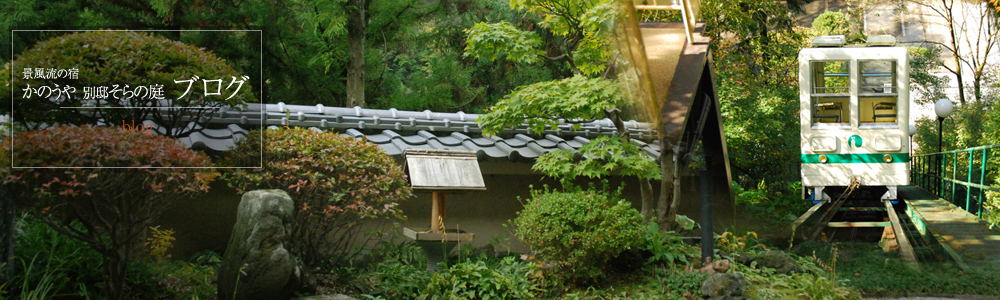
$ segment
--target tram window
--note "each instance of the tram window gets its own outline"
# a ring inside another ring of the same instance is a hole
[[[895,124],[897,120],[898,109],[897,107],[896,96],[870,97],[859,97],[860,123],[890,123]]]
[[[845,94],[849,93],[849,76],[850,72],[849,65],[849,61],[828,61],[824,62],[812,62],[813,86],[812,94]]]
[[[896,82],[896,60],[869,60],[867,61],[859,61],[860,76],[859,85],[859,109],[860,123],[888,123],[893,124],[897,123],[898,107],[897,103],[898,93]]]
[[[860,75],[860,81],[859,94],[894,94],[898,92],[896,84],[896,60],[870,60],[868,61],[859,61]]]
[[[813,96],[813,109],[812,120],[813,124],[825,123],[830,124],[847,124],[849,115],[847,110],[849,106],[849,97],[845,96],[836,97],[820,96]]]

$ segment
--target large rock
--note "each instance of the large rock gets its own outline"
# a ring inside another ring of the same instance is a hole
[[[280,190],[255,190],[244,194],[239,205],[237,218],[219,271],[218,292],[220,299],[255,300],[279,300],[291,298],[295,289],[299,287],[303,271],[297,258],[287,250],[294,204],[288,194]]]
[[[765,267],[775,269],[775,274],[789,274],[793,272],[801,273],[802,271],[796,260],[783,251],[766,251],[752,259],[757,262],[757,268]]]
[[[742,273],[716,273],[709,277],[704,283],[701,290],[703,297],[711,299],[723,299],[727,300],[744,299],[744,295],[748,284]]]

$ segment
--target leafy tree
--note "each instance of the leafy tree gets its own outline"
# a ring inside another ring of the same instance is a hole
[[[787,8],[773,1],[763,1],[743,0],[733,1],[709,0],[702,3],[702,18],[705,22],[704,34],[712,39],[712,50],[718,62],[719,69],[726,68],[728,72],[740,80],[750,80],[757,78],[754,82],[782,84],[796,77],[790,75],[793,70],[797,69],[797,64],[789,63],[796,60],[797,55],[786,55],[797,52],[801,43],[795,43],[804,37],[804,31],[794,29],[794,20]],[[719,76],[723,79],[730,76]]]
[[[502,57],[510,61],[521,63],[533,63],[543,59],[566,62],[575,73],[591,76],[602,75],[609,78],[613,75],[610,64],[614,62],[612,49],[613,21],[617,13],[617,6],[614,1],[606,0],[511,0],[511,8],[537,15],[541,19],[537,24],[553,36],[553,39],[543,39],[538,33],[520,30],[508,23],[480,23],[468,31],[466,55],[482,60],[492,61]]]
[[[557,126],[560,120],[571,123],[590,122],[603,117],[611,119],[618,131],[618,136],[598,137],[579,149],[579,157],[571,150],[557,150],[544,154],[537,159],[533,169],[549,176],[560,179],[566,188],[572,185],[568,181],[578,177],[601,178],[616,172],[629,176],[636,176],[640,179],[642,196],[642,214],[648,218],[657,217],[662,222],[667,213],[666,200],[654,203],[651,180],[662,180],[659,167],[653,159],[647,156],[629,136],[629,132],[622,122],[622,113],[617,107],[624,104],[620,82],[597,78],[588,79],[580,74],[570,78],[538,83],[519,88],[503,98],[486,114],[481,115],[477,121],[487,135],[499,134],[506,128],[513,127],[526,122],[535,134],[542,134],[546,129]]]
[[[992,63],[989,58],[996,55],[1000,44],[1000,26],[997,26],[995,15],[982,1],[975,1],[971,2],[951,0],[932,1],[928,0],[910,0],[930,12],[931,16],[941,18],[949,30],[949,39],[945,42],[930,40],[925,42],[939,47],[954,62],[946,62],[938,57],[939,65],[955,76],[958,82],[959,102],[964,105],[970,99],[979,102],[984,100],[983,86],[988,84],[989,68]],[[966,86],[969,82],[973,86],[971,98],[966,94]],[[972,74],[971,80],[963,79],[965,74]]]
[[[263,131],[264,139],[255,131],[239,142],[222,164],[229,166],[255,165],[261,158],[271,163],[263,168],[239,168],[223,176],[240,193],[256,189],[283,189],[295,200],[296,209],[293,215],[290,250],[311,267],[329,267],[350,262],[361,250],[353,248],[362,236],[359,232],[360,226],[382,220],[397,220],[404,218],[398,204],[412,195],[402,170],[379,147],[367,142],[329,132],[321,132],[300,128],[282,128]],[[261,142],[267,151],[261,152]]]
[[[842,12],[826,11],[819,15],[812,23],[812,30],[818,35],[841,35],[850,36],[851,30],[851,26],[847,17]]]
[[[922,105],[932,104],[939,99],[946,98],[945,91],[947,79],[933,74],[930,72],[938,66],[937,58],[940,56],[940,49],[936,48],[908,47],[910,59],[910,82],[909,87],[911,91],[911,102]]]
[[[703,18],[706,22],[706,32],[713,40],[712,49],[716,68],[722,117],[726,119],[725,130],[734,178],[741,186],[752,187],[763,181],[775,186],[772,191],[780,191],[788,185],[784,183],[798,179],[798,171],[796,167],[789,168],[789,162],[797,162],[799,153],[798,82],[797,78],[798,70],[797,53],[805,44],[809,36],[807,30],[795,26],[785,7],[770,1],[710,1],[703,2]],[[839,26],[837,22],[830,26]]]
[[[122,299],[125,293],[124,286],[132,255],[143,244],[142,234],[170,204],[206,191],[216,174],[208,169],[181,169],[187,167],[211,167],[211,161],[202,153],[193,151],[171,138],[132,132],[122,132],[117,128],[84,126],[80,127],[58,127],[44,130],[19,133],[16,139],[5,138],[0,165],[0,171],[4,176],[3,187],[18,199],[21,206],[57,231],[85,243],[103,256],[106,286],[105,294],[108,299]],[[38,168],[40,167],[66,167],[70,169]]]

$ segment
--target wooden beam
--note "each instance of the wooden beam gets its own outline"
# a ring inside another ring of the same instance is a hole
[[[842,208],[838,209],[840,211],[885,211],[885,207],[840,207]]]
[[[792,225],[793,234],[801,234],[801,238],[804,240],[808,239],[808,233],[800,231],[799,230],[806,221],[823,206],[828,203],[825,201],[821,201],[813,206],[806,212],[797,219]],[[793,240],[795,236],[793,235]]]
[[[432,194],[432,200],[431,221],[430,232],[434,232],[436,233],[442,231],[442,226],[440,226],[444,223],[446,211],[445,210],[445,192],[439,191],[434,191]]]
[[[852,227],[882,227],[891,226],[891,222],[830,222],[826,223],[826,227],[835,227],[839,228]]]
[[[903,260],[919,267],[916,259],[914,250],[901,226],[899,219],[890,201],[884,201],[884,204],[892,225],[893,230],[896,236],[897,243],[899,247],[900,253]]]

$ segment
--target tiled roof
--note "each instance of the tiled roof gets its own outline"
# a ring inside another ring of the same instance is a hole
[[[405,149],[422,149],[475,151],[480,161],[531,161],[542,154],[558,149],[575,150],[597,136],[618,134],[610,120],[606,119],[582,124],[574,130],[572,124],[563,123],[554,128],[548,128],[542,136],[531,133],[526,124],[506,130],[499,136],[483,137],[481,128],[475,122],[479,114],[406,111],[339,107],[326,107],[320,104],[314,106],[278,104],[249,104],[241,111],[230,109],[219,109],[208,122],[210,129],[204,129],[180,140],[191,148],[219,151],[228,151],[238,139],[245,137],[249,132],[246,128],[258,127],[262,124],[269,127],[286,126],[308,127],[317,130],[337,130],[348,136],[366,139],[384,149],[387,154],[400,157]],[[654,140],[657,134],[652,124],[628,120],[625,124],[631,136],[645,152],[655,158],[659,156],[659,142]]]

